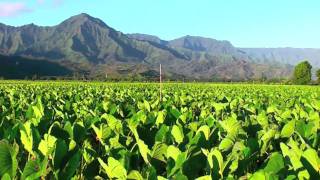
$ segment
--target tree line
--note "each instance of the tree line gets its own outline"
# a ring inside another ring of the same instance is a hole
[[[293,83],[295,84],[302,85],[306,85],[311,83],[312,79],[312,65],[307,61],[303,61],[295,66],[293,74]],[[317,84],[320,84],[320,70],[319,68],[316,72],[317,82]]]

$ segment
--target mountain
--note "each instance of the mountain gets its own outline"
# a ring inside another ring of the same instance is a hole
[[[304,48],[245,48],[235,47],[228,41],[220,41],[215,39],[196,36],[186,36],[173,40],[169,41],[165,41],[156,36],[141,34],[129,34],[130,37],[140,40],[157,42],[166,45],[176,48],[186,50],[190,50],[194,52],[203,52],[211,54],[226,54],[235,56],[240,57],[246,61],[259,63],[266,64],[273,64],[278,63],[282,64],[295,65],[300,62],[304,60],[308,60],[313,66],[319,68],[320,66],[320,49]]]
[[[144,34],[135,33],[133,34],[127,34],[127,36],[133,39],[139,40],[142,41],[147,41],[152,42],[166,46],[167,44],[168,46],[168,41],[163,40],[156,36],[152,35],[148,35]]]
[[[87,14],[80,14],[70,18],[55,26],[49,27],[43,27],[32,24],[16,27],[0,24],[0,54],[7,59],[20,57],[21,60],[30,61],[46,62],[55,64],[66,69],[73,74],[83,74],[91,78],[105,77],[112,78],[129,78],[146,79],[158,77],[158,65],[162,64],[165,75],[167,79],[185,79],[208,80],[246,80],[264,77],[269,78],[288,77],[291,73],[292,67],[288,66],[265,63],[261,63],[252,58],[243,50],[235,47],[229,42],[200,37],[187,36],[170,41],[165,41],[155,36],[139,34],[125,34],[110,27],[102,21]],[[8,78],[13,77],[2,74],[1,76]],[[41,75],[36,70],[33,73]],[[22,71],[26,68],[19,67]]]
[[[32,60],[25,58],[10,56],[12,57],[4,56],[0,55],[0,77],[4,77],[12,79],[18,79],[31,78],[35,76],[36,75],[40,77],[44,77],[49,78],[57,76],[70,76],[72,75],[72,71],[65,67],[56,63],[51,62],[44,60]]]
[[[161,60],[166,61],[167,59],[176,58],[171,53],[158,47],[152,46],[148,43],[131,39],[125,35],[109,27],[103,22],[86,14],[80,14],[69,19],[54,27],[40,27],[33,25],[28,25],[16,28],[14,27],[0,26],[0,45],[1,53],[7,55],[13,55],[26,56],[34,58],[47,58],[51,60],[64,60],[81,62],[104,63],[112,61],[127,62],[134,62],[153,61],[156,54],[152,53],[156,51],[163,55],[159,58],[157,55],[157,60]]]
[[[320,68],[320,49],[302,48],[241,48],[239,49],[245,52],[257,62],[263,63],[278,62],[285,64],[295,65],[303,60],[308,60],[314,67],[319,68]]]

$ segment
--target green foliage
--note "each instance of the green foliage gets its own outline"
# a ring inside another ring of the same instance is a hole
[[[296,66],[294,70],[294,83],[298,84],[303,85],[309,84],[311,80],[311,75],[312,77],[311,71],[312,67],[308,61],[304,61],[296,65]]]
[[[135,84],[127,83],[111,84],[107,83],[49,82],[31,83],[8,81],[0,85],[0,139],[0,175],[2,179],[132,179],[136,180],[149,179],[301,179],[319,179],[320,165],[319,151],[320,145],[320,87],[312,86],[230,85],[200,84],[163,84],[162,99],[160,102],[158,84]]]
[[[17,157],[18,150],[18,146],[16,145],[11,146],[6,140],[2,140],[1,142],[0,140],[0,176],[8,176],[12,178],[14,178],[15,177],[18,166]]]
[[[319,85],[320,83],[320,70],[319,68],[316,72],[317,82]]]

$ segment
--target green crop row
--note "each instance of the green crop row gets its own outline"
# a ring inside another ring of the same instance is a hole
[[[320,87],[298,86],[231,85],[197,84],[163,84],[162,99],[159,99],[159,86],[155,84],[125,84],[81,83],[19,83],[13,81],[0,85],[0,175],[3,180],[18,179],[124,179],[159,179],[197,179],[201,180],[220,179],[320,179],[320,116]]]

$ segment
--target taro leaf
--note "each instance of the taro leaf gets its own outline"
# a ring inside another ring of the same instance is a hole
[[[147,117],[145,113],[146,112],[140,111],[138,112],[131,117],[128,123],[129,125],[129,127],[136,128],[139,124],[141,122],[145,123],[147,119]]]
[[[77,144],[74,140],[71,140],[69,143],[68,150],[70,151],[74,150]]]
[[[181,114],[179,110],[175,108],[172,108],[170,111],[170,113],[176,118],[174,119],[179,119],[179,118]]]
[[[179,127],[180,126],[174,125],[172,128],[172,129],[171,133],[174,138],[175,141],[179,144],[183,142],[184,136],[183,132],[182,131]]]
[[[300,161],[300,154],[299,150],[295,148],[291,149],[283,143],[280,143],[280,146],[283,156],[289,158],[294,170],[298,171],[299,169],[303,169],[303,165]],[[299,171],[298,175],[299,179],[309,179],[310,176],[308,172],[304,169],[304,170]]]
[[[128,175],[127,179],[130,180],[144,180],[142,176],[139,172],[140,171],[133,170],[131,171],[130,172]]]
[[[74,175],[80,164],[81,158],[81,153],[82,152],[79,151],[75,152],[64,167],[60,174],[60,178],[63,179],[71,179]]]
[[[147,111],[150,112],[150,105],[148,101],[144,100],[144,106]]]
[[[270,113],[274,113],[278,111],[277,107],[273,104],[274,105],[270,105],[267,109],[267,113],[269,114]]]
[[[147,145],[145,144],[143,140],[138,139],[137,142],[139,149],[139,151],[142,157],[147,164],[150,164],[148,158],[148,154],[150,154],[150,150],[149,150]]]
[[[186,176],[180,172],[178,172],[174,177],[174,179],[181,180],[188,180],[188,177]]]
[[[127,172],[125,168],[121,165],[121,163],[112,157],[109,157],[108,160],[108,164],[107,164],[100,158],[98,158],[98,160],[100,164],[104,170],[107,174],[110,179],[116,178],[117,179],[125,180],[127,177]]]
[[[291,121],[286,124],[285,125],[281,131],[281,137],[283,137],[287,138],[291,136],[292,136],[293,132],[294,134],[295,125],[295,121],[293,120]]]
[[[283,119],[287,119],[292,118],[291,114],[291,110],[288,110],[284,111],[281,115],[282,120]]]
[[[67,153],[68,151],[68,147],[64,140],[61,140],[59,139],[56,144],[56,149],[55,147],[54,155],[53,164],[55,169],[59,169],[63,161],[63,159]]]
[[[303,137],[308,138],[312,133],[312,132],[314,125],[312,122],[309,122],[307,125],[304,121],[300,120],[296,122],[296,129],[299,134]]]
[[[268,126],[268,118],[265,112],[261,112],[257,117],[257,121],[261,126],[265,128],[266,127]]]
[[[20,131],[21,137],[20,135],[20,139],[24,147],[30,154],[34,155],[33,148],[33,138],[32,133],[31,124],[30,122],[26,122],[23,126]]]
[[[157,159],[163,162],[166,162],[165,158],[166,156],[168,146],[164,143],[158,143],[158,142],[153,146],[152,153],[152,158]]]
[[[220,124],[225,131],[226,131],[228,135],[232,137],[237,135],[237,134],[241,128],[241,125],[239,121],[234,117],[229,117],[229,118],[221,122],[220,123]]]
[[[233,142],[230,138],[224,138],[221,142],[219,146],[219,150],[226,151],[230,150],[232,147],[234,143]]]
[[[164,112],[163,111],[159,111],[157,116],[156,123],[156,124],[159,128],[159,124],[160,125],[164,123],[165,116],[164,118]]]
[[[160,129],[158,131],[155,136],[155,141],[158,142],[165,142],[167,135],[169,131],[169,127],[165,125],[161,125]]]
[[[2,175],[7,174],[12,178],[14,178],[16,174],[16,169],[17,171],[18,165],[17,158],[16,158],[18,151],[18,146],[16,145],[11,146],[7,141],[3,140],[1,140],[0,143],[0,176],[4,176]]]
[[[112,129],[105,124],[100,124],[100,127],[97,127],[94,125],[91,126],[94,131],[96,135],[96,138],[103,144],[104,144],[104,140],[108,138],[112,133]]]
[[[261,138],[261,139],[263,143],[263,144],[260,151],[262,152],[260,153],[265,153],[268,147],[269,142],[272,140],[272,137],[273,139],[276,133],[276,131],[272,129],[270,130],[269,130],[265,133],[263,135]]]
[[[220,115],[222,111],[223,111],[226,106],[226,104],[222,103],[214,103],[213,106],[215,110],[217,115]]]
[[[37,98],[36,104],[34,105],[29,106],[29,107],[26,113],[26,116],[28,120],[32,120],[30,121],[35,125],[33,126],[38,126],[38,123],[39,125],[41,119],[44,115],[44,109],[42,105],[41,98],[39,95]]]
[[[313,149],[310,148],[308,149],[307,150],[303,152],[302,157],[305,158],[312,167],[314,170],[316,172],[320,174],[320,161],[317,151],[316,151]]]
[[[219,173],[222,177],[223,173],[223,167],[224,163],[223,161],[223,157],[220,151],[216,149],[212,151],[211,151],[208,156],[208,161],[209,161],[213,162],[211,163],[213,168],[217,165],[218,165],[219,169]],[[219,164],[216,164],[217,163]]]
[[[47,169],[48,159],[46,156],[41,163],[38,159],[34,160],[31,160],[27,162],[25,166],[22,174],[21,177],[22,180],[27,179],[29,180],[38,179],[42,176],[45,176],[47,172]]]
[[[265,168],[264,169],[265,172],[270,173],[276,174],[284,168],[284,162],[283,157],[280,153],[276,152],[272,154]]]
[[[157,180],[167,180],[167,179],[161,176],[157,176]]]
[[[147,179],[149,180],[153,180],[157,179],[157,174],[156,170],[153,166],[149,166],[146,173],[147,175]]]
[[[224,163],[223,161],[223,157],[220,151],[216,149],[212,150],[209,152],[208,150],[202,149],[202,152],[207,156],[207,160],[211,169],[213,169],[217,171],[216,173],[220,174],[222,176]]]
[[[90,162],[94,161],[96,153],[97,153],[93,146],[89,143],[91,142],[87,140],[85,140],[83,146],[84,147],[83,156],[84,159],[87,164],[92,163]]]
[[[130,158],[131,154],[130,151],[129,151],[124,148],[120,149],[115,150],[114,156],[116,156],[118,160],[123,166],[125,169],[129,169],[130,167]]]
[[[260,170],[256,172],[248,179],[253,180],[267,180],[268,179],[266,173],[262,170]]]
[[[212,177],[209,175],[205,175],[207,176],[202,176],[198,178],[195,179],[197,180],[212,180]]]
[[[316,100],[315,99],[312,103],[312,105],[316,110],[320,111],[320,101]]]
[[[182,169],[182,167],[184,163],[187,159],[187,153],[185,152],[181,153],[177,156],[177,157],[175,161],[175,165],[171,170],[169,174],[169,176],[171,176],[175,174],[181,167]]]
[[[103,136],[102,132],[102,128],[99,128],[94,125],[91,126],[94,131],[96,135],[96,137],[98,140],[102,140],[102,136]]]
[[[75,141],[79,143],[85,139],[86,135],[86,130],[82,122],[79,122],[74,124],[72,129],[73,135],[75,137],[73,137]]]
[[[166,155],[167,159],[171,158],[175,160],[176,161],[179,154],[181,154],[181,151],[176,147],[172,145],[170,145],[167,149],[167,153]]]
[[[1,180],[11,180],[11,178],[9,174],[8,173],[4,174],[1,178]]]
[[[118,132],[116,133],[121,133],[122,129],[122,125],[120,120],[116,119],[113,115],[105,114],[100,118],[106,119],[108,125],[112,130]]]
[[[202,126],[198,129],[197,134],[201,132],[203,133],[207,141],[209,140],[210,133],[210,129],[209,126],[205,125],[203,126]]]
[[[49,155],[53,152],[55,145],[57,139],[53,136],[46,134],[44,135],[44,139],[42,140],[41,141],[38,147],[38,148],[43,155],[45,156]]]

